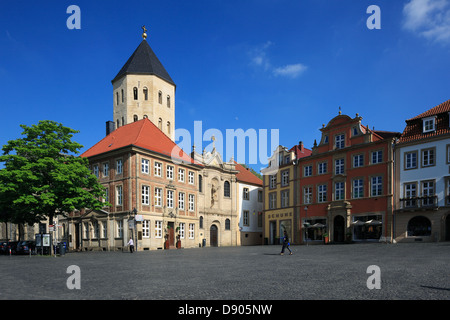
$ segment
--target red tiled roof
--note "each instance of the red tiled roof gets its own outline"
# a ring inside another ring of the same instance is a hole
[[[312,151],[304,147],[302,142],[299,143],[301,144],[293,146],[289,151],[290,151],[295,153],[296,159],[298,159],[309,156],[312,154]]]
[[[450,100],[448,100],[444,102],[421,114],[420,114],[417,116],[407,120],[408,121],[425,118],[431,116],[446,112],[450,112]]]
[[[262,180],[252,173],[252,172],[236,162],[236,168],[239,172],[236,176],[237,180],[241,182],[246,182],[248,183],[257,185],[262,186],[263,184]]]
[[[198,164],[167,136],[160,130],[148,119],[143,119],[118,128],[82,154],[81,157],[90,157],[129,146],[135,146],[155,152],[163,155],[181,160],[185,163]]]
[[[418,140],[450,133],[449,120],[450,104],[450,100],[443,103],[424,112],[417,116],[407,120],[406,121],[407,124],[399,140],[400,143]],[[423,126],[422,119],[431,116],[436,116],[435,129],[434,131],[425,133],[423,131]]]

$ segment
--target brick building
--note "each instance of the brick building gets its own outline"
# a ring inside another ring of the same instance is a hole
[[[310,156],[299,159],[297,163],[298,172],[300,222],[298,226],[301,236],[301,242],[322,242],[327,235],[330,242],[359,241],[378,241],[381,237],[390,239],[392,235],[393,193],[393,157],[392,146],[399,133],[370,130],[367,126],[361,125],[362,118],[358,114],[353,118],[340,114],[330,120],[328,124],[321,129],[321,137],[319,144],[315,143]]]

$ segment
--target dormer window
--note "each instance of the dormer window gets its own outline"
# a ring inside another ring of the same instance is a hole
[[[425,133],[435,131],[435,124],[436,118],[434,117],[430,117],[428,118],[424,118],[423,121],[423,133]]]

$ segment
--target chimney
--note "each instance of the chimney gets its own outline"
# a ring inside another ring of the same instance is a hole
[[[106,121],[106,135],[108,135],[114,131],[115,129],[115,123],[112,121]]]
[[[304,148],[303,143],[302,141],[299,141],[299,148],[300,152],[304,153],[302,152],[304,152]]]

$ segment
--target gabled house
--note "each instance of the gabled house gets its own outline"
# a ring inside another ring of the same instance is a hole
[[[450,99],[406,121],[406,126],[395,147],[395,188],[396,192],[395,203],[395,240],[400,241],[441,241],[450,240],[450,116]]]

